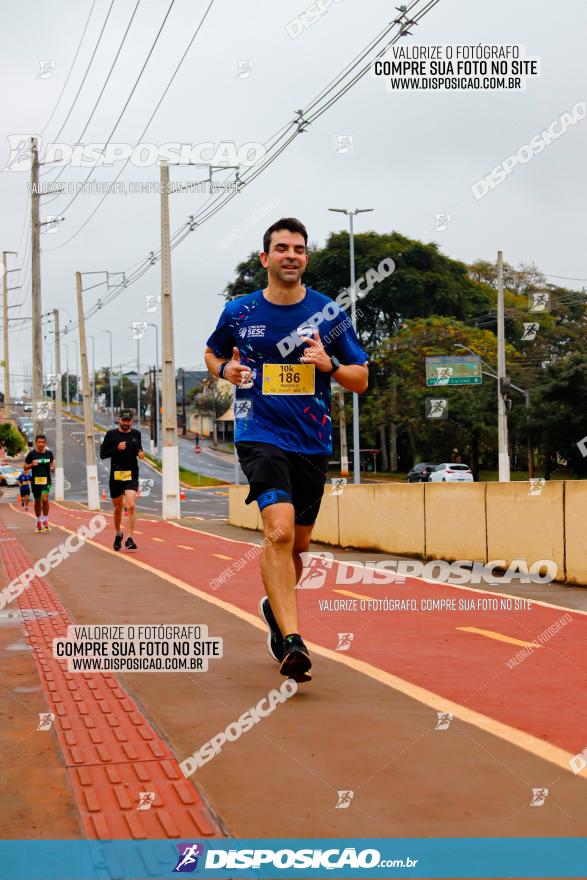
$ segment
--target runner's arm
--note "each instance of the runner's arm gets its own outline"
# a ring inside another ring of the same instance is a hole
[[[114,440],[114,435],[112,431],[108,431],[104,437],[100,449],[100,458],[105,459],[110,458],[115,451],[116,447]]]
[[[31,469],[32,467],[32,463],[30,459],[30,453],[28,453],[26,458],[25,459],[23,468],[24,472],[24,473],[28,473]]]
[[[368,386],[368,368],[367,364],[361,365],[354,364],[348,365],[341,364],[340,368],[333,373],[333,377],[344,389],[361,394],[367,390]]]
[[[233,355],[231,359],[218,357],[210,347],[206,347],[205,354],[205,362],[208,369],[215,377],[218,377],[220,368],[222,364],[227,364],[225,369],[223,378],[235,385],[241,384],[243,374],[250,374],[250,368],[240,362],[240,354],[238,348],[233,347]]]

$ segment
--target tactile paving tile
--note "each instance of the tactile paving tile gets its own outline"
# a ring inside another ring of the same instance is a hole
[[[66,636],[67,627],[72,621],[46,581],[35,577],[16,602],[24,617],[23,630],[34,657],[50,711],[55,715],[54,728],[72,784],[84,830],[88,838],[106,839],[175,839],[206,836],[222,836],[222,831],[197,790],[183,775],[175,758],[167,745],[158,735],[114,674],[110,673],[67,672],[67,661],[53,658],[53,638]],[[3,561],[9,578],[14,579],[32,565],[21,545],[15,540],[4,544]],[[141,791],[155,793],[149,809],[138,809]],[[0,540],[8,534],[5,526],[0,523]]]

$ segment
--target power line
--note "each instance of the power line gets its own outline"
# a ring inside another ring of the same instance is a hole
[[[240,190],[250,183],[270,165],[305,128],[308,123],[304,116],[306,110],[299,110],[296,118],[276,132],[269,140],[273,142],[265,159],[258,168],[247,169],[239,178]],[[234,191],[228,194],[213,197],[172,235],[172,249],[182,243],[190,232],[213,216],[238,193]],[[159,248],[137,264],[138,268],[133,272],[127,272],[125,282],[112,289],[99,303],[91,308],[85,317],[89,318],[114,299],[126,288],[140,279],[159,258]],[[108,195],[106,193],[82,226],[68,240],[57,247],[48,250],[57,250],[69,243],[87,225]],[[196,31],[152,115],[152,119],[196,36]],[[395,36],[382,47],[376,57],[382,54],[402,36],[404,26],[400,26]],[[389,35],[390,27],[388,24],[376,39],[368,45],[372,48],[380,44]],[[372,62],[368,61],[352,79],[353,85],[369,71]],[[440,0],[429,0],[417,16],[418,20],[435,6]],[[359,64],[356,60],[345,67],[346,76]],[[211,1],[198,28],[200,28],[215,0]],[[420,4],[422,0],[413,0],[406,12]],[[365,59],[364,49],[356,58]],[[143,136],[151,121],[150,119],[139,139]],[[314,115],[316,119],[323,111],[317,110]],[[328,107],[335,103],[331,97],[328,101]],[[339,97],[347,91],[346,87],[340,91]],[[114,180],[118,180],[125,165]],[[317,104],[315,98],[310,106]]]
[[[141,0],[137,0],[136,4],[130,18],[115,56],[99,94],[95,102],[91,112],[80,134],[76,139],[76,143],[80,143],[93,117],[95,112],[107,86],[115,66],[119,57],[136,14],[140,5]],[[67,166],[63,165],[56,177],[52,179],[51,183],[55,183],[61,176]]]
[[[40,134],[43,135],[50,123],[58,106],[67,86],[73,70],[83,41],[94,9],[96,0],[93,1],[87,18],[75,53],[68,73],[64,84],[51,113]]]
[[[112,129],[104,146],[105,147],[109,144],[134,94],[166,23],[170,13],[176,1],[172,0],[170,4],[140,71],[121,111]],[[59,250],[71,241],[73,237],[79,233],[89,221],[101,204],[103,200],[101,200],[86,222],[82,226],[74,235],[57,247],[48,250]],[[66,206],[60,213],[64,216],[76,200],[81,191],[80,187]],[[83,183],[84,186],[89,180],[93,173],[93,169],[91,168]],[[129,160],[124,163],[120,173],[121,174]],[[137,138],[140,141],[144,133]],[[120,174],[115,178],[114,183],[118,178]]]

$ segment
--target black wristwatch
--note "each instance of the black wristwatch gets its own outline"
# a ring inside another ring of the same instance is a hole
[[[334,356],[330,356],[330,358],[332,366],[330,373],[331,374],[335,373],[341,366],[341,364],[339,360]]]
[[[218,376],[221,379],[225,378],[224,377],[224,372],[228,362],[224,362],[219,366]]]

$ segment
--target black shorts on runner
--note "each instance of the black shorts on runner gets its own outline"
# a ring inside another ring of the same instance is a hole
[[[246,500],[247,504],[258,501],[260,506],[272,503],[272,496],[265,493],[277,492],[276,501],[292,501],[295,512],[295,523],[299,525],[313,525],[317,518],[323,494],[329,455],[309,455],[287,451],[271,444],[251,442],[237,442],[236,447],[241,466],[250,486],[250,491]]]
[[[51,487],[51,484],[40,486],[32,485],[32,494],[35,500],[40,500],[43,495],[49,496],[50,491]]]
[[[19,489],[21,498],[22,497],[31,495],[30,494],[30,487],[27,483],[27,485],[21,485]]]
[[[117,480],[110,480],[109,485],[110,497],[113,499],[117,498],[124,494],[125,490],[138,492],[138,480],[123,481]]]

